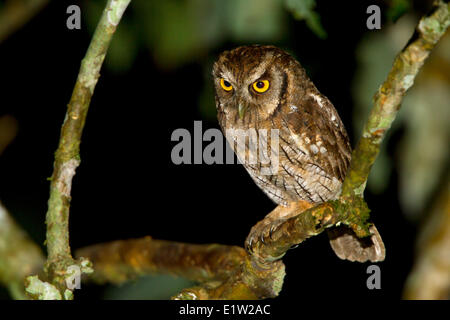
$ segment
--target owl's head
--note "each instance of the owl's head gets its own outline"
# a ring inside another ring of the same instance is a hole
[[[299,76],[305,76],[303,70],[297,61],[287,53],[273,46],[252,45],[239,47],[230,51],[223,52],[215,63],[213,69],[213,74],[217,109],[220,117],[225,117],[228,123],[232,122],[237,126],[245,126],[251,123],[267,120],[282,103],[291,82]]]

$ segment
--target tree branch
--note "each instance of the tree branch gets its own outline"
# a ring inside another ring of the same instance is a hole
[[[76,251],[77,257],[87,257],[95,262],[95,272],[90,276],[91,280],[100,283],[110,282],[115,284],[119,284],[142,275],[153,273],[165,273],[183,277],[195,281],[203,283],[203,286],[187,289],[174,298],[179,299],[218,299],[226,297],[230,299],[255,299],[262,296],[266,297],[273,296],[281,289],[281,283],[271,281],[270,277],[284,278],[284,267],[280,260],[268,270],[261,270],[255,271],[250,262],[249,257],[243,248],[216,244],[198,245],[159,240],[153,240],[150,236],[140,239],[126,240],[94,245]],[[262,279],[266,279],[264,286]]]
[[[33,242],[22,228],[16,223],[2,203],[0,201],[0,284],[5,285],[8,289],[12,298],[21,300],[29,298],[25,295],[24,278],[29,275],[41,271],[44,264],[45,259],[40,247]],[[0,155],[13,140],[17,133],[17,122],[15,118],[11,116],[5,115],[0,118]]]
[[[92,258],[98,262],[95,266],[96,273],[91,276],[95,281],[101,283],[108,282],[119,284],[134,278],[160,270],[165,270],[170,274],[181,276],[191,280],[201,282],[223,280],[227,279],[230,275],[242,262],[246,254],[244,248],[215,244],[201,245],[189,244],[160,240],[155,240],[149,237],[139,239],[133,239],[102,244],[93,245],[77,251],[77,256]]]
[[[48,0],[35,0],[31,1],[25,0],[8,0],[0,12],[0,43],[6,39],[35,16],[48,2]]]
[[[446,31],[450,23],[449,5],[441,1],[437,1],[431,14],[422,18],[419,22],[415,34],[408,44],[397,56],[385,81],[374,96],[374,105],[363,130],[362,136],[352,155],[352,159],[349,171],[343,184],[342,197],[348,197],[354,195],[362,196],[370,170],[379,152],[380,145],[396,116],[401,105],[402,99],[408,89],[413,85],[415,77],[433,48]]]
[[[24,280],[26,276],[39,272],[43,267],[45,260],[44,256],[41,250],[16,223],[10,216],[5,207],[0,202],[0,283],[5,285],[14,299],[26,299],[24,288]]]
[[[71,186],[73,177],[80,162],[79,154],[81,138],[90,102],[94,89],[99,77],[99,73],[112,37],[124,11],[131,0],[109,0],[103,13],[81,65],[77,80],[67,110],[66,116],[62,126],[59,144],[55,154],[54,169],[51,179],[50,194],[46,219],[47,229],[47,244],[48,258],[46,266],[50,281],[63,292],[65,288],[65,282],[66,268],[75,263],[72,258],[70,250],[68,228]]]
[[[367,220],[369,216],[369,210],[362,196],[370,170],[379,152],[381,142],[395,118],[404,95],[411,86],[417,73],[432,49],[445,32],[450,23],[449,5],[439,1],[430,15],[422,18],[418,25],[416,34],[403,51],[397,56],[386,80],[375,95],[373,108],[363,131],[362,137],[353,153],[350,168],[345,179],[341,196],[338,200],[324,203],[307,210],[288,220],[276,229],[265,243],[257,242],[251,255],[246,255],[231,253],[231,247],[222,247],[215,259],[228,261],[232,260],[236,270],[227,270],[228,280],[210,282],[210,278],[215,279],[214,272],[220,272],[215,268],[211,268],[209,260],[197,255],[207,255],[208,245],[199,250],[195,245],[181,244],[172,244],[176,247],[183,246],[183,254],[171,260],[169,264],[156,264],[152,257],[149,261],[139,250],[162,250],[163,246],[156,246],[151,242],[132,240],[138,242],[124,242],[119,246],[127,249],[130,255],[117,257],[112,260],[110,256],[102,254],[101,251],[113,252],[117,242],[83,249],[79,252],[90,259],[98,266],[103,266],[95,270],[97,278],[107,280],[111,274],[114,279],[126,279],[130,277],[129,270],[149,271],[167,273],[177,269],[176,274],[190,278],[192,270],[207,270],[214,273],[203,279],[204,283],[197,287],[184,290],[174,298],[179,299],[247,299],[275,297],[281,289],[284,276],[284,266],[280,259],[290,247],[320,233],[327,227],[343,223],[350,226],[360,238],[369,235]],[[152,252],[149,257],[162,256],[168,252]],[[189,268],[184,264],[190,260]]]
[[[406,281],[403,293],[403,298],[407,299],[422,300],[435,300],[440,299],[445,300],[449,298],[450,294],[450,278],[449,274],[450,266],[450,254],[449,250],[450,238],[450,177],[448,174],[446,182],[437,196],[426,220],[421,228],[421,231],[416,244],[416,256],[414,265]]]

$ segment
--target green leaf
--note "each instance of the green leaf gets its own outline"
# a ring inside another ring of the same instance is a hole
[[[286,8],[290,11],[295,19],[300,20],[304,20],[309,28],[320,38],[323,39],[327,37],[327,34],[320,21],[320,17],[314,10],[316,4],[315,0],[285,0],[285,4]]]
[[[386,16],[388,20],[395,22],[405,13],[410,9],[411,5],[411,1],[409,0],[392,0],[386,13]]]
[[[224,25],[228,31],[232,39],[239,42],[273,42],[280,39],[284,35],[285,21],[283,14],[283,8],[279,0],[229,0],[226,2],[225,21]]]

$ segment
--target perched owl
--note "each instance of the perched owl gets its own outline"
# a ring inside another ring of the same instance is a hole
[[[246,247],[251,249],[252,243],[268,236],[271,230],[286,219],[321,202],[337,198],[351,158],[351,146],[344,126],[332,103],[317,90],[306,74],[300,63],[287,53],[273,46],[252,45],[239,47],[233,50],[223,52],[215,63],[213,69],[215,97],[219,123],[235,153],[254,181],[278,206],[253,228],[246,241]],[[385,252],[384,245],[375,227],[371,227],[372,236],[366,239],[358,239],[351,230],[343,226],[329,231],[330,241],[333,249],[340,258],[355,261],[380,261],[384,259]],[[239,137],[236,132],[246,135],[238,147]],[[267,152],[261,152],[262,147],[267,147]]]

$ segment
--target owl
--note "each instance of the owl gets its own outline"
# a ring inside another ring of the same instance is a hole
[[[255,241],[263,241],[280,223],[304,210],[321,203],[338,197],[351,157],[351,146],[344,126],[336,110],[330,101],[317,90],[298,61],[281,49],[271,46],[252,45],[239,47],[222,53],[214,64],[212,73],[215,91],[215,99],[219,123],[229,143],[257,186],[278,206],[253,228],[246,240],[246,248],[250,251]],[[380,261],[384,259],[385,252],[384,245],[375,226],[371,226],[372,236],[365,239],[359,239],[349,228],[341,227],[330,230],[329,234],[331,246],[339,258],[354,261]]]

